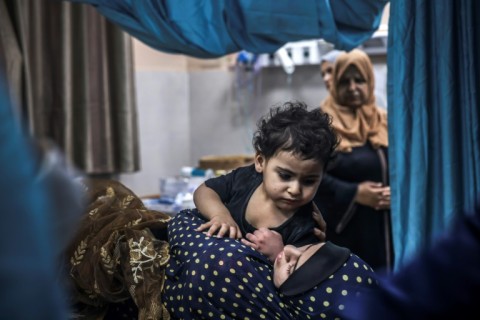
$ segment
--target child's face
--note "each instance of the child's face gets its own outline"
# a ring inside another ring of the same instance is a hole
[[[299,208],[312,200],[317,190],[323,175],[323,164],[316,160],[311,159],[307,160],[302,159],[290,152],[282,151],[267,160],[260,154],[255,155],[255,165],[257,172],[263,173],[263,188],[267,196],[275,205],[279,210],[287,214],[291,214]]]

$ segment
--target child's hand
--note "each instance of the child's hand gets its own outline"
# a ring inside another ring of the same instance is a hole
[[[312,202],[313,206],[313,210],[312,215],[318,226],[318,228],[314,228],[314,233],[316,237],[321,241],[319,242],[324,242],[326,239],[326,228],[327,226],[325,220],[324,220],[322,215],[316,204]]]
[[[258,251],[267,256],[270,261],[274,262],[278,254],[282,251],[284,246],[282,236],[278,232],[271,230],[267,228],[261,228],[252,233],[247,233],[245,237],[249,240],[241,239],[242,243]]]
[[[227,236],[233,239],[238,239],[242,238],[242,235],[240,229],[233,219],[230,215],[218,215],[213,217],[210,221],[200,225],[195,231],[202,231],[207,230],[207,235],[211,237],[211,236],[215,235],[218,237],[222,237]]]

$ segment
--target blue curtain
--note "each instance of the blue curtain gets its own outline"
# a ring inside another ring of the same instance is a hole
[[[389,150],[392,190],[392,219],[397,268],[407,262],[419,249],[430,246],[439,233],[448,228],[456,217],[466,210],[472,211],[476,199],[480,193],[480,142],[479,87],[480,25],[474,21],[480,14],[480,3],[476,0],[453,1],[449,0],[411,1],[398,0],[391,1],[389,29],[388,66],[388,84]]]
[[[135,37],[153,48],[170,53],[181,53],[201,58],[213,58],[244,50],[253,53],[263,53],[274,52],[287,42],[322,38],[341,49],[352,49],[371,37],[379,26],[383,9],[388,0],[365,0],[361,1],[343,0],[262,0],[107,0],[69,0],[68,1],[94,5],[100,13]]]

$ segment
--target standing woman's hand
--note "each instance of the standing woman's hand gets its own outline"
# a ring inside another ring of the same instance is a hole
[[[377,210],[382,210],[390,208],[390,186],[384,187],[380,182],[365,181],[358,185],[357,193],[355,199],[356,202],[363,205],[371,207]]]

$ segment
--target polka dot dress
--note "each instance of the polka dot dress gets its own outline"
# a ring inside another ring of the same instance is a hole
[[[169,240],[171,251],[171,258],[166,271],[167,276],[164,293],[162,298],[173,319],[332,319],[336,319],[338,311],[348,307],[348,300],[356,295],[359,287],[370,286],[375,283],[373,271],[360,259],[354,255],[332,276],[316,287],[301,295],[289,297],[279,294],[273,284],[271,264],[265,256],[233,239],[225,238],[209,237],[202,233],[194,230],[203,222],[197,210],[182,210],[169,223]]]

